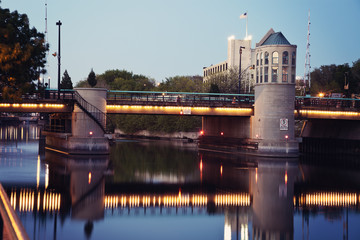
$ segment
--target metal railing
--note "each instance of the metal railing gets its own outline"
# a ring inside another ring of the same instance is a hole
[[[108,103],[113,104],[118,104],[123,105],[127,104],[136,105],[173,106],[185,106],[208,107],[248,107],[253,105],[254,101],[254,94],[232,94],[204,93],[199,93],[177,92],[162,92],[140,91],[108,91],[107,98]]]
[[[75,91],[73,95],[74,99],[79,107],[90,117],[99,125],[104,132],[106,132],[106,114],[97,108],[93,105],[86,101],[79,93]]]
[[[350,98],[330,98],[310,97],[296,96],[295,101],[295,106],[297,109],[300,108],[304,108],[325,109],[352,109],[358,111],[360,110],[360,99]]]

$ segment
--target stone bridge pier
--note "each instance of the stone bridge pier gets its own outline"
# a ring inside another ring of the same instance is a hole
[[[109,143],[108,139],[105,135],[106,123],[106,102],[107,90],[99,88],[76,88],[74,93],[75,101],[73,112],[70,114],[53,114],[50,118],[50,127],[51,131],[44,131],[44,135],[46,136],[46,149],[61,153],[72,154],[109,154]]]

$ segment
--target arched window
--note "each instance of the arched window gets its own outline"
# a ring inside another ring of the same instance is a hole
[[[259,81],[259,70],[257,67],[256,72],[256,83],[260,82]]]
[[[260,83],[264,82],[263,81],[263,69],[261,66],[260,71]]]
[[[282,64],[283,64],[287,65],[289,61],[288,54],[288,53],[286,50],[284,53],[283,51],[282,60]]]
[[[295,66],[296,64],[296,53],[294,52],[292,52],[292,65]]]
[[[259,53],[257,53],[256,56],[256,64],[258,67],[259,63]]]
[[[264,64],[263,63],[263,53],[261,51],[260,58],[260,65]]]
[[[264,64],[267,65],[268,65],[269,61],[268,58],[269,60],[269,53],[267,52],[265,52],[264,57],[265,55]]]
[[[278,64],[279,63],[278,58],[279,57],[278,52],[276,52],[276,51],[272,53],[272,64]]]

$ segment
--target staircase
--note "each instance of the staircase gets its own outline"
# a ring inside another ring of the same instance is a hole
[[[74,91],[73,94],[73,100],[74,98],[76,104],[92,119],[98,124],[105,134],[106,133],[112,133],[114,128],[110,118],[108,118],[106,113],[103,112],[85,100],[78,92]]]

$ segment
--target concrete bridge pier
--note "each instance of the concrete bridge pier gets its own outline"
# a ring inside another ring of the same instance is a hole
[[[295,89],[294,84],[288,83],[270,83],[266,84],[260,84],[255,86],[255,94],[254,115],[252,118],[252,140],[258,143],[258,152],[268,155],[282,155],[286,156],[291,155],[296,155],[299,149],[298,142],[295,138],[294,104],[295,94]]]
[[[65,122],[72,127],[64,127],[72,130],[59,133],[57,132],[45,132],[46,138],[46,149],[61,152],[72,154],[109,154],[109,143],[108,139],[105,135],[106,121],[106,100],[107,90],[98,88],[79,88],[74,89],[78,95],[75,94],[76,103],[74,105],[74,109],[71,115],[67,114],[58,114],[53,116],[53,118],[58,118],[58,122]]]

